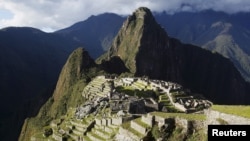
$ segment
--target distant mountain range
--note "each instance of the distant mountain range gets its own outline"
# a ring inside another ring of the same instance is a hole
[[[231,15],[221,12],[216,12],[209,10],[196,13],[188,13],[190,12],[177,13],[173,15],[169,15],[164,13],[156,15],[156,18],[161,25],[165,27],[165,29],[169,34],[171,36],[180,39],[182,42],[197,45],[210,50],[214,52],[217,52],[230,59],[241,73],[245,80],[250,80],[250,47],[249,49],[250,41],[250,22],[245,19],[250,19],[250,13],[240,13]]]
[[[111,44],[113,39],[117,33],[121,26],[125,18],[122,17],[118,15],[110,13],[106,13],[108,14],[102,14],[98,16],[92,16],[90,17],[86,20],[75,24],[69,27],[55,32],[55,34],[61,35],[67,38],[72,39],[76,41],[81,42],[88,51],[93,58],[97,58],[104,53],[104,51],[108,50]]]
[[[212,51],[217,52],[230,59],[241,73],[245,80],[250,81],[250,47],[249,49],[250,41],[250,22],[245,19],[250,19],[250,13],[240,13],[231,15],[221,12],[217,12],[210,10],[199,12],[198,13],[186,12],[182,12],[171,15],[164,12],[162,13],[154,13],[156,20],[167,32],[170,36],[178,39],[185,43],[193,44],[208,49]],[[107,13],[96,16],[93,16],[86,20],[75,24],[68,28],[60,30],[56,32],[62,35],[79,41],[85,44],[89,51],[91,56],[97,57],[107,50],[110,45],[114,36],[118,31],[122,25],[122,21],[126,18],[113,14]]]
[[[112,13],[107,13],[96,16],[92,16],[86,20],[75,24],[67,28],[51,33],[46,33],[34,28],[24,27],[12,27],[0,29],[0,104],[2,113],[0,117],[0,135],[5,140],[16,140],[23,120],[28,116],[35,115],[40,107],[47,99],[51,95],[62,67],[70,53],[75,49],[79,47],[84,47],[89,53],[91,57],[95,59],[107,51],[112,44],[114,38],[122,27],[123,23],[126,18]],[[157,22],[163,27],[170,37],[176,38],[185,43],[192,44],[217,52],[230,59],[241,73],[245,80],[250,80],[250,39],[250,21],[246,20],[250,18],[250,13],[240,13],[231,15],[221,12],[216,12],[208,10],[197,13],[183,12],[170,15],[166,13],[155,13],[153,14]],[[119,65],[121,69],[115,71],[120,73],[131,68],[123,68],[123,64],[119,58],[112,58],[112,61],[104,62],[102,67],[106,68],[106,72],[111,72],[113,64]],[[204,68],[204,70],[196,69],[200,74],[204,74],[205,71],[211,71]],[[219,71],[230,74],[227,69],[222,67]],[[201,78],[206,85],[210,85],[207,81],[205,78]],[[218,103],[222,100],[224,96],[219,96]],[[190,84],[190,88],[199,87],[194,85]],[[173,43],[179,44],[179,41],[173,40]],[[186,75],[188,80],[193,78]],[[210,78],[215,79],[219,77],[214,76]],[[209,87],[202,90],[209,91]],[[201,88],[196,91],[202,92]],[[193,56],[189,54],[190,60]],[[231,63],[226,62],[226,66]],[[192,72],[192,67],[188,70]],[[191,65],[195,67],[196,63]],[[238,76],[234,79],[240,79]],[[229,87],[235,87],[233,84]]]

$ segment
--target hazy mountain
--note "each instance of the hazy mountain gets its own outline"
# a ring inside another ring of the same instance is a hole
[[[69,54],[80,44],[53,34],[45,33],[37,29],[22,27],[24,28],[11,27],[0,30],[0,96],[0,107],[1,111],[0,122],[0,134],[3,140],[16,140],[17,137],[24,119],[28,116],[35,115],[38,110],[51,94],[61,69]]]
[[[250,18],[250,13],[242,13],[234,14],[230,15],[222,12],[218,12],[207,10],[208,11],[197,12],[199,13],[185,12],[177,13],[173,15],[169,15],[165,13],[157,14],[156,18],[161,24],[169,34],[170,36],[175,37],[181,40],[182,42],[194,44],[219,53],[231,60],[241,73],[244,78],[249,81],[250,79],[250,54],[249,50],[250,38],[250,34],[249,21],[245,20]]]
[[[121,26],[121,25],[124,20],[124,18],[115,14],[107,13],[96,16],[92,16],[87,19],[87,20],[80,22],[77,23],[69,27],[55,32],[57,34],[59,34],[77,41],[79,41],[84,44],[84,45],[90,54],[93,58],[97,58],[98,57],[106,51],[110,46],[114,37]]]
[[[156,20],[168,33],[170,37],[178,38],[180,40],[185,43],[188,43],[200,46],[219,53],[231,60],[244,77],[246,80],[250,80],[250,67],[249,63],[250,59],[250,50],[249,46],[250,30],[249,21],[245,20],[250,18],[250,13],[227,14],[222,12],[217,12],[210,10],[206,11],[196,12],[182,12],[171,15],[164,12],[160,13],[154,13]],[[114,36],[122,25],[123,18],[117,15],[113,14],[101,14],[103,15],[93,16],[86,20],[87,21],[80,22],[68,28],[55,32],[61,34],[70,38],[74,38],[82,42],[87,46],[91,46],[93,49],[87,49],[93,57],[98,57],[102,53],[107,50]],[[222,34],[227,36],[226,42],[220,37]]]

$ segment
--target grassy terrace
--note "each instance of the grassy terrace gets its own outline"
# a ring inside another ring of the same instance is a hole
[[[146,85],[142,83],[136,82],[133,83],[135,84],[132,84],[140,88],[145,89],[143,88],[147,87],[147,89],[152,89],[150,85]]]
[[[171,97],[172,95],[173,102],[176,102],[176,100],[178,97],[181,98],[179,97],[183,98],[187,98],[188,96],[186,94],[177,92],[171,92]]]
[[[152,90],[147,90],[143,91],[137,90],[130,86],[125,87],[119,86],[117,87],[116,88],[117,92],[124,93],[130,96],[135,96],[135,95],[139,97],[145,97],[143,98],[151,97],[153,93],[154,94],[156,93]]]
[[[88,132],[88,134],[94,137],[95,138],[96,138],[100,140],[106,140],[104,138],[94,133],[90,132]]]
[[[136,129],[131,128],[130,123],[131,122],[126,122],[124,123],[120,126],[124,129],[128,130],[129,131],[138,137],[140,137],[140,138],[144,136],[144,135],[135,130]]]
[[[172,105],[168,97],[168,95],[167,97],[164,93],[164,95],[160,95],[159,98],[159,102],[164,103],[164,105]]]
[[[228,114],[231,114],[247,118],[250,118],[250,106],[236,105],[213,105],[212,108],[212,110],[214,110]]]
[[[187,95],[183,93],[179,92],[171,92],[172,96],[177,97],[186,97]]]
[[[176,117],[183,118],[189,120],[206,120],[206,116],[202,114],[194,114],[178,113],[169,113],[157,112],[153,112],[149,114],[153,115],[158,116],[165,118],[172,118]]]
[[[138,118],[134,120],[136,123],[145,128],[151,128],[149,125],[141,121],[141,118]]]

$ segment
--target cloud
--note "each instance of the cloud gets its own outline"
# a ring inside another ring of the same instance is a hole
[[[182,0],[135,0],[88,0],[35,0],[37,1],[31,0],[0,0],[0,9],[3,9],[7,10],[13,14],[12,18],[4,19],[0,17],[0,28],[8,26],[29,26],[38,28],[44,30],[48,30],[52,31],[67,27],[75,23],[76,22],[84,20],[90,16],[100,14],[106,12],[111,12],[123,15],[127,15],[132,13],[136,9],[139,7],[144,6],[149,8],[153,11],[158,12],[165,11],[171,13],[182,11],[198,11],[206,9],[212,9],[218,11],[223,11],[229,13],[233,13],[243,11],[250,11],[250,0],[189,0],[190,1]]]

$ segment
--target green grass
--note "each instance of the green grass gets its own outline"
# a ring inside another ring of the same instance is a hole
[[[161,132],[159,131],[159,127],[156,125],[155,124],[152,128],[151,132],[153,137],[155,138],[153,139],[157,139],[161,137]]]
[[[156,94],[155,93],[153,90],[148,90],[142,91],[135,89],[132,87],[126,87],[118,86],[120,87],[116,87],[117,92],[124,93],[130,96],[138,96],[139,98],[142,97],[146,98],[149,97],[153,97],[151,96]]]
[[[250,106],[236,105],[214,105],[210,108],[212,108],[212,110],[214,110],[228,114],[231,114],[247,118],[250,118]]]
[[[161,103],[165,106],[167,106],[170,107],[168,106],[173,107],[170,101],[160,101],[160,103]]]
[[[106,140],[104,138],[94,133],[90,132],[87,133],[89,134],[96,138],[102,140]]]
[[[140,88],[145,89],[146,87],[147,90],[151,90],[152,89],[150,85],[146,85],[142,83],[138,82],[135,82],[134,85],[138,86]]]
[[[197,131],[191,135],[188,136],[187,141],[207,141],[207,134],[203,131],[205,130],[200,130],[198,131]]]
[[[177,117],[182,118],[189,120],[206,120],[206,116],[202,114],[193,114],[177,113],[171,113],[157,112],[153,112],[149,114],[153,115],[158,116],[165,118],[173,118]]]
[[[150,125],[147,124],[141,121],[141,118],[136,118],[138,119],[133,120],[140,125],[145,128],[151,128]]]
[[[178,141],[185,140],[186,134],[182,132],[183,128],[178,126],[177,126],[170,135],[167,139],[169,141]]]
[[[44,137],[42,132],[41,133],[37,133],[36,135],[33,136],[37,139],[45,139],[47,137]]]
[[[130,122],[126,122],[122,124],[121,127],[125,129],[131,128],[130,127]]]
[[[136,129],[131,128],[130,123],[131,122],[126,122],[124,123],[120,126],[124,129],[128,130],[129,131],[138,137],[140,137],[140,138],[144,136],[144,135],[135,130]]]
[[[181,92],[171,92],[172,96],[179,97],[187,96],[187,95]]]
[[[169,100],[169,98],[165,95],[160,95],[159,98],[159,100]]]

